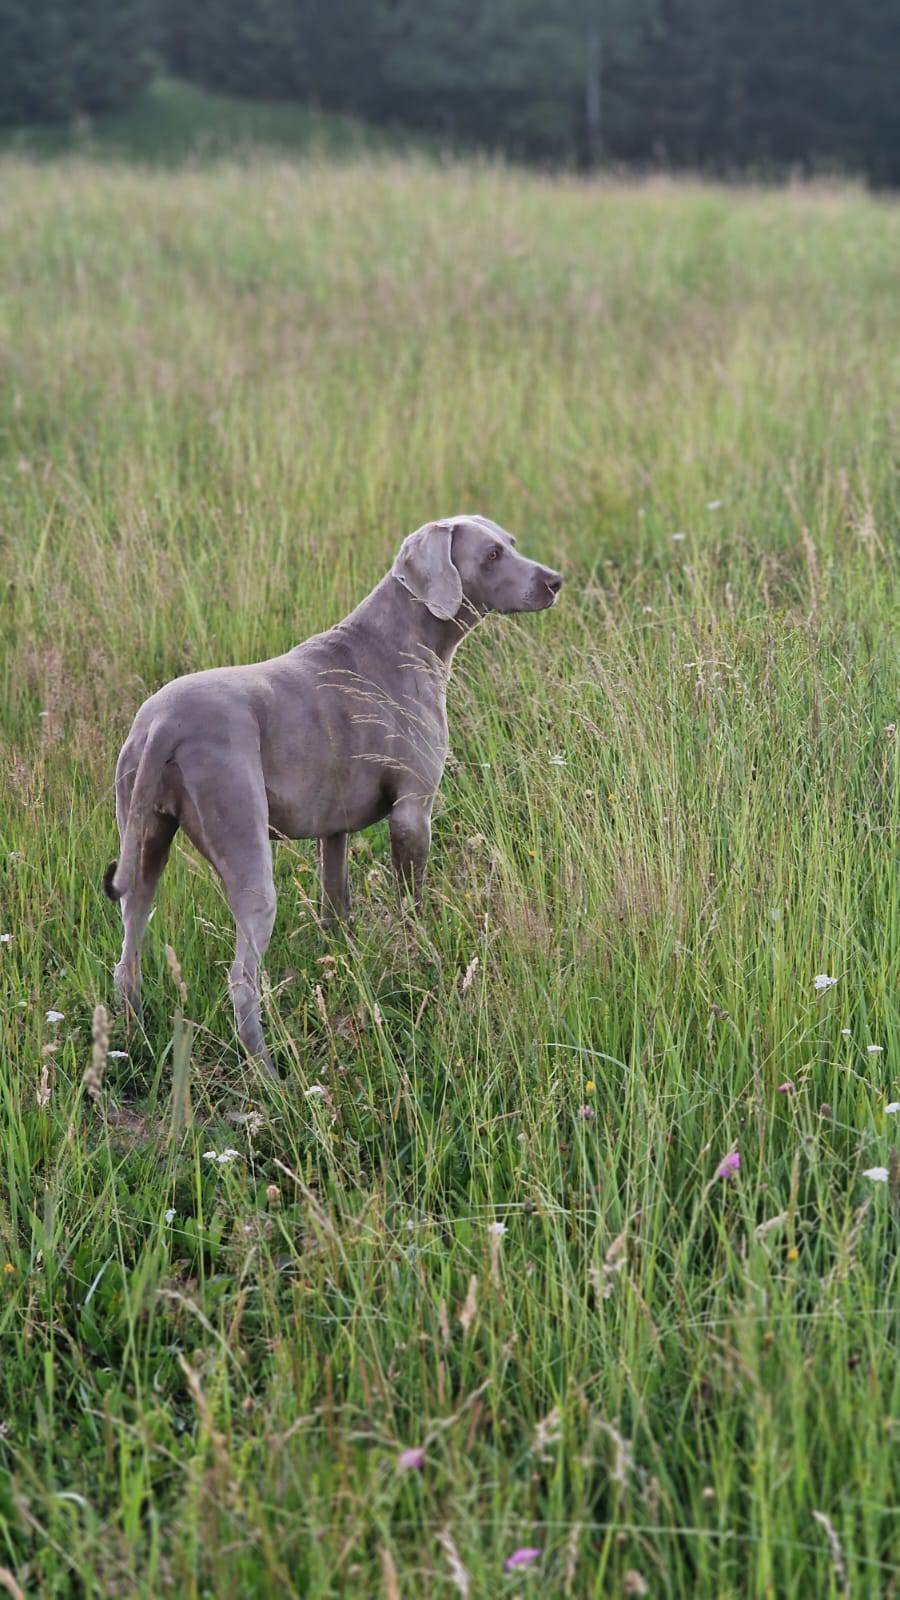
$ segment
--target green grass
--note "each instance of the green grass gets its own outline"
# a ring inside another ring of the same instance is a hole
[[[897,1145],[898,1054],[897,449],[900,211],[850,188],[784,192],[543,180],[492,169],[370,159],[229,165],[173,174],[9,158],[2,164],[0,878],[0,1139],[0,1561],[30,1596],[629,1595],[680,1597],[835,1597],[897,1592],[898,1187],[865,1179]],[[569,576],[560,606],[544,617],[489,621],[461,650],[450,693],[452,755],[437,815],[426,917],[417,928],[394,914],[383,828],[355,840],[353,931],[328,943],[315,926],[312,845],[281,846],[267,1018],[284,1081],[265,1083],[236,1054],[226,992],[232,926],[216,883],[187,847],[174,851],[146,942],[146,1031],[129,1037],[116,1017],[100,1099],[86,1093],[94,1005],[110,1004],[120,928],[100,882],[115,847],[111,780],[119,744],[142,697],[177,672],[272,654],[338,618],[380,577],[405,531],[460,508],[487,512]],[[521,1544],[542,1550],[532,1571],[503,1577],[504,1558]],[[399,1470],[399,1451],[425,1444],[422,1470]],[[185,1004],[166,966],[166,943],[182,962]],[[229,1145],[240,1158],[219,1168],[202,1158]],[[714,1177],[734,1147],[741,1173]]]
[[[127,160],[153,166],[202,165],[225,158],[252,160],[261,152],[293,156],[298,153],[337,157],[370,150],[402,147],[411,141],[365,126],[353,118],[293,103],[251,101],[211,92],[184,81],[162,78],[153,82],[124,109],[91,117],[83,115],[66,124],[0,128],[0,152],[43,158],[76,155],[101,162]]]

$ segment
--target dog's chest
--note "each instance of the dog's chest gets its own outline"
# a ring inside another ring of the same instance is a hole
[[[267,762],[265,777],[271,830],[291,838],[326,837],[339,832],[357,832],[385,818],[399,799],[415,797],[428,807],[440,783],[447,754],[446,720],[405,714],[383,707],[376,713],[369,707],[365,715],[353,723],[351,738],[344,727],[341,739],[323,736],[293,745],[282,753],[285,759]]]

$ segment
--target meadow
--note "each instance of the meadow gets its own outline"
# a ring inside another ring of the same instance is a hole
[[[289,158],[260,153],[165,171],[70,156],[0,158],[0,673],[0,1588],[14,1596],[458,1596],[873,1597],[900,1593],[898,1304],[899,1116],[897,399],[900,395],[900,208],[848,185],[776,190],[550,177],[387,152]],[[116,846],[112,782],[117,749],[142,698],[176,673],[273,654],[340,618],[381,577],[406,531],[461,509],[489,514],[568,576],[559,606],[544,616],[488,620],[458,653],[449,696],[452,753],[436,814],[426,913],[419,925],[395,911],[384,826],[353,842],[354,924],[333,937],[317,926],[313,845],[277,846],[279,914],[268,960],[267,1026],[282,1077],[273,1085],[238,1056],[226,991],[233,925],[212,872],[178,839],[146,941],[144,1028],[128,1032],[112,1001],[121,926],[100,885]]]

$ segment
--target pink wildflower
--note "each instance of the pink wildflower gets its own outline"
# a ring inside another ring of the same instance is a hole
[[[411,1447],[402,1451],[397,1458],[397,1465],[399,1470],[417,1469],[422,1467],[425,1457],[424,1447]]]
[[[587,1121],[593,1119],[595,1115],[594,1109],[589,1105],[585,1104],[580,1107],[578,1114],[579,1119]]]
[[[531,1547],[521,1547],[510,1554],[505,1561],[504,1566],[506,1571],[512,1571],[518,1568],[529,1566],[539,1558],[542,1552],[539,1548]]]
[[[783,1094],[789,1093],[793,1091],[795,1086],[792,1080],[786,1080],[778,1086],[777,1092]]]
[[[738,1150],[733,1150],[722,1160],[716,1170],[715,1176],[718,1178],[726,1178],[734,1175],[740,1170],[740,1156]]]

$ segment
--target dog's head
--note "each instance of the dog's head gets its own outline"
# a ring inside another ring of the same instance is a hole
[[[563,581],[560,573],[520,555],[514,538],[497,524],[479,515],[463,515],[425,524],[405,539],[392,567],[392,575],[434,615],[447,621],[466,609],[480,617],[491,611],[506,614],[544,610],[555,603]]]

